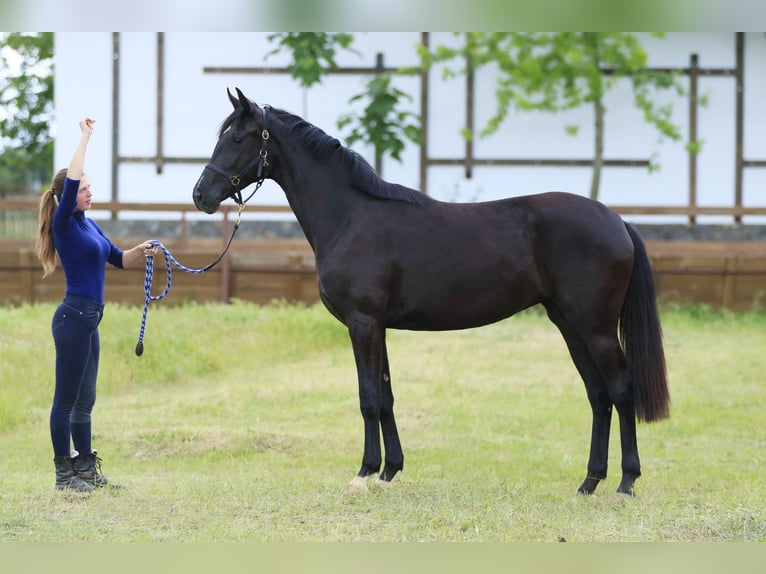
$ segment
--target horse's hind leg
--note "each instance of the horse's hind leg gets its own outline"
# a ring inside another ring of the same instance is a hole
[[[641,474],[637,443],[635,410],[632,386],[628,372],[625,357],[615,333],[614,335],[592,335],[586,338],[587,345],[607,384],[610,400],[617,410],[620,424],[621,454],[622,479],[618,488],[618,493],[634,495],[633,487],[635,481]]]
[[[640,466],[640,462],[638,454],[635,410],[632,401],[626,402],[622,402],[616,405],[619,417],[622,455],[622,478],[617,490],[618,493],[634,496],[634,484],[636,479],[641,475]]]
[[[567,345],[571,357],[576,368],[584,381],[592,412],[592,423],[590,449],[586,478],[577,491],[586,494],[592,494],[601,480],[607,477],[608,459],[608,453],[612,408],[607,384],[587,345],[577,331],[567,321],[559,310],[553,304],[547,304],[546,308],[550,319],[559,329]]]

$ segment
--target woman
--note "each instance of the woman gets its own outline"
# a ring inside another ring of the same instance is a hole
[[[54,271],[57,253],[65,275],[66,287],[65,297],[53,315],[52,330],[56,350],[55,389],[50,416],[50,428],[56,474],[55,489],[86,492],[107,485],[108,481],[100,472],[100,460],[91,444],[91,412],[95,402],[100,346],[98,327],[103,315],[105,268],[107,262],[118,268],[128,267],[141,257],[154,255],[157,250],[148,240],[124,252],[115,246],[92,219],[85,217],[85,213],[91,206],[92,195],[89,182],[83,172],[85,156],[95,121],[86,117],[80,122],[81,138],[68,168],[60,170],[53,179],[51,187],[41,197],[36,252],[43,265],[45,277]],[[70,437],[75,450],[70,451]]]

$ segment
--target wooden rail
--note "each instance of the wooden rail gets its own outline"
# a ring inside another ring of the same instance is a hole
[[[685,241],[662,242],[648,241],[647,246],[661,304],[689,302],[740,311],[766,308],[766,242],[736,243]],[[306,240],[236,239],[227,258],[228,265],[222,264],[201,275],[192,275],[173,269],[173,289],[163,305],[172,305],[191,300],[200,302],[227,301],[238,299],[264,304],[279,299],[310,304],[319,300],[313,255]],[[64,290],[63,274],[60,270],[42,280],[42,268],[33,253],[29,240],[0,240],[0,304],[17,304],[60,300]],[[143,304],[144,267],[126,270],[108,269],[105,296],[108,301],[139,305]],[[178,260],[188,267],[199,268],[213,260],[220,251],[219,239],[162,240]],[[166,281],[163,261],[160,257],[155,263],[153,294],[161,293]]]
[[[762,216],[766,215],[766,207],[726,206],[703,206],[695,205],[691,206],[687,205],[667,206],[643,206],[609,205],[611,209],[622,215],[667,215],[696,216],[702,215],[715,216],[731,216],[737,218],[744,216]]]
[[[663,303],[690,302],[737,310],[760,309],[766,296],[766,242],[646,241],[660,298]],[[263,303],[276,299],[314,303],[318,298],[313,254],[306,239],[256,239],[237,237],[227,255],[216,268],[202,275],[190,275],[174,269],[172,293],[165,304],[173,304],[188,300],[205,301],[228,301],[234,298]],[[0,239],[0,304],[59,300],[64,289],[63,274],[59,271],[42,281],[42,268],[33,253],[33,239],[27,238]],[[188,238],[184,222],[188,213],[198,212],[192,204],[103,202],[93,204],[93,209],[117,213],[137,211],[180,214],[183,228],[178,237],[160,238],[178,260],[188,267],[203,267],[218,255],[229,235],[231,213],[237,209],[233,205],[222,206],[223,219],[221,238]],[[638,206],[617,206],[610,207],[622,215],[720,215],[733,217],[766,215],[766,207]],[[106,296],[109,301],[143,304],[143,268],[126,270],[108,269]],[[0,211],[29,211],[37,209],[37,203],[29,200],[0,200]],[[257,206],[247,207],[249,213],[290,212],[289,206]],[[155,294],[165,285],[164,266],[159,259],[155,264]],[[115,240],[116,244],[127,247],[137,238]]]

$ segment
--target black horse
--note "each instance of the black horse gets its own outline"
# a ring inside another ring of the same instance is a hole
[[[650,422],[669,417],[669,394],[653,277],[643,242],[633,227],[601,203],[573,194],[554,192],[480,203],[444,203],[407,187],[383,181],[363,158],[305,120],[282,110],[254,104],[237,88],[237,98],[228,93],[235,110],[223,122],[217,144],[192,193],[196,207],[213,214],[229,196],[241,203],[241,189],[267,177],[280,185],[315,255],[320,297],[329,312],[348,328],[355,358],[365,439],[361,468],[349,488],[362,488],[381,468],[381,433],[386,461],[377,483],[386,486],[403,467],[403,454],[394,417],[394,401],[386,343],[386,328],[430,331],[464,329],[493,323],[539,303],[562,334],[574,363],[584,381],[593,416],[588,474],[578,491],[590,494],[607,474],[609,432],[613,404],[619,416],[622,457],[620,493],[633,494],[634,481],[641,475],[635,420]]]

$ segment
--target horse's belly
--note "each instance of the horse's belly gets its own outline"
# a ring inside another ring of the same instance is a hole
[[[386,326],[393,329],[420,331],[444,331],[468,329],[488,325],[509,317],[522,309],[517,309],[510,312],[467,316],[450,315],[438,316],[432,316],[420,314],[414,314],[407,316],[388,322]]]
[[[407,330],[430,331],[457,330],[477,327],[497,322],[537,303],[539,299],[530,293],[506,293],[504,297],[494,294],[467,292],[459,296],[437,298],[417,305],[405,306],[398,309],[394,305],[388,314],[387,327]]]

